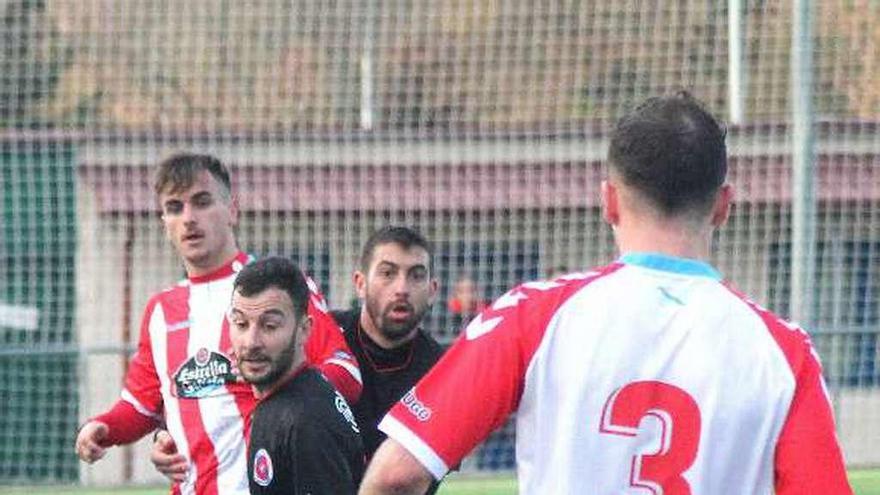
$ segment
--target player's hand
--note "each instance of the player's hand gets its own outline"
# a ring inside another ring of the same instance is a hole
[[[182,482],[186,479],[188,464],[184,455],[178,453],[176,445],[170,434],[166,431],[161,431],[156,434],[151,452],[150,459],[158,471],[171,481],[176,482]]]
[[[79,431],[75,444],[76,452],[80,459],[90,464],[102,458],[106,453],[106,448],[102,445],[109,433],[109,428],[106,423],[95,421],[89,421]]]

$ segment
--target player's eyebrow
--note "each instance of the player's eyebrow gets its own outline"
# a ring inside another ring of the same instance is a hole
[[[189,197],[188,201],[199,200],[212,197],[211,191],[207,190],[202,190],[193,194]],[[179,197],[169,197],[162,203],[164,204],[181,203],[185,202],[183,198]]]
[[[200,200],[212,197],[212,193],[209,191],[205,190],[197,192],[190,197],[190,200]]]
[[[287,315],[285,312],[279,309],[275,308],[271,308],[263,312],[260,316],[261,319],[269,317],[278,317],[283,318]]]
[[[416,264],[409,266],[406,270],[407,277],[412,276],[416,276],[420,277],[424,275],[427,278],[429,275],[429,271],[427,267],[423,264],[419,263],[420,264]]]

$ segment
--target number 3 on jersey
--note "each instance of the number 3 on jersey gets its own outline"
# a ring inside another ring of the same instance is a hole
[[[659,422],[661,429],[659,449],[653,453],[640,453],[633,456],[630,477],[630,486],[648,489],[655,495],[691,495],[690,486],[682,475],[694,462],[699,444],[701,423],[700,409],[694,399],[685,391],[672,385],[657,381],[640,381],[627,384],[611,394],[605,404],[599,429],[601,433],[632,437],[636,436],[642,419],[651,416]]]

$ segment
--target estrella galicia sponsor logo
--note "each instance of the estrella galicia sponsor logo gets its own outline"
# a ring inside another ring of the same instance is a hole
[[[419,420],[423,422],[428,420],[432,413],[431,409],[426,406],[420,401],[418,399],[415,394],[414,389],[410,389],[401,399],[401,403]]]
[[[344,397],[337,391],[335,393],[335,406],[337,410],[350,425],[353,431],[360,434],[360,431],[352,411]]]
[[[180,366],[173,377],[177,396],[183,398],[202,398],[208,396],[228,383],[237,381],[232,369],[231,361],[224,355],[201,347],[197,352]]]
[[[254,454],[253,471],[253,480],[259,485],[266,488],[272,481],[274,476],[274,472],[271,458],[265,449],[261,448]]]

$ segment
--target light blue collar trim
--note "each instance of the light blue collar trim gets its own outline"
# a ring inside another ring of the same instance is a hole
[[[722,280],[722,275],[709,264],[699,260],[677,257],[656,253],[644,253],[637,252],[625,254],[619,258],[619,262],[651,269],[670,272],[687,275],[691,275],[708,277],[717,280]]]

